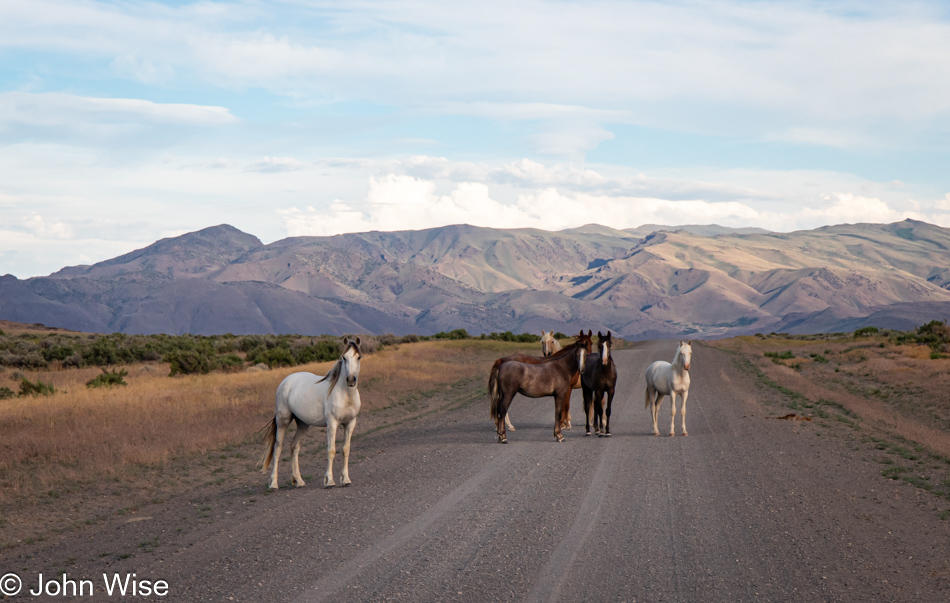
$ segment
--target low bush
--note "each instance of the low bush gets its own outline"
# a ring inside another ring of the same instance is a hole
[[[20,382],[20,389],[19,396],[23,397],[28,395],[36,397],[40,395],[47,396],[51,395],[56,392],[55,387],[50,384],[38,380],[34,383],[23,377]]]
[[[102,368],[102,373],[89,381],[85,383],[88,388],[111,387],[119,385],[126,386],[127,384],[123,379],[129,374],[126,369],[108,371]]]

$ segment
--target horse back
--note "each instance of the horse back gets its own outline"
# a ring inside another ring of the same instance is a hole
[[[501,363],[498,374],[499,383],[503,391],[516,391],[528,397],[541,397],[555,394],[558,390],[571,387],[572,375],[555,364],[531,364],[514,361]]]

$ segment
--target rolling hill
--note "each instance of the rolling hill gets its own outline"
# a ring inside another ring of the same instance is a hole
[[[46,277],[21,280],[9,275],[0,277],[0,319],[95,332],[158,333],[325,333],[382,332],[427,334],[462,327],[472,332],[609,329],[631,339],[688,335],[711,337],[762,331],[806,332],[848,330],[869,324],[906,329],[932,318],[950,318],[950,230],[910,220],[898,223],[842,225],[782,234],[753,229],[734,230],[714,225],[677,227],[649,226],[623,231],[596,224],[557,232],[528,229],[494,229],[459,225],[416,231],[355,233],[330,237],[293,237],[267,244],[226,224],[159,241],[142,249],[90,266],[68,267]]]

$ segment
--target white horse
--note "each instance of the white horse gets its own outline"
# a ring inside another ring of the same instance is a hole
[[[681,414],[682,418],[682,436],[688,436],[685,422],[686,410],[686,404],[690,382],[689,371],[691,360],[691,339],[684,342],[680,341],[675,355],[672,364],[664,361],[656,361],[647,368],[645,375],[646,379],[645,408],[650,408],[653,420],[654,435],[659,435],[657,424],[657,416],[659,407],[664,397],[669,395],[671,399],[672,411],[670,433],[671,437],[675,435],[676,397],[678,393],[682,400]]]
[[[561,346],[557,339],[554,338],[554,331],[546,332],[542,330],[541,342],[542,348],[542,356],[547,357],[561,350]]]
[[[324,487],[334,486],[333,463],[336,450],[336,433],[341,424],[344,428],[343,463],[342,480],[343,486],[349,485],[348,464],[351,438],[361,404],[357,384],[359,375],[361,354],[359,336],[353,340],[343,337],[343,354],[327,375],[322,377],[306,372],[293,373],[282,381],[277,390],[275,402],[275,418],[265,427],[266,433],[263,439],[265,449],[261,460],[263,474],[273,464],[269,488],[278,489],[278,464],[284,435],[292,420],[296,421],[297,428],[292,444],[292,483],[299,488],[305,485],[300,473],[298,457],[302,439],[311,425],[326,426],[328,463],[324,481]],[[342,374],[345,378],[345,387],[336,387]]]

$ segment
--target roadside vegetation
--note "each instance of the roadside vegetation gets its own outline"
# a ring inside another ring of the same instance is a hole
[[[83,504],[98,505],[113,495],[126,506],[134,491],[155,499],[167,498],[168,494],[155,494],[157,488],[174,492],[193,464],[221,463],[214,484],[256,471],[254,461],[260,453],[258,431],[273,416],[274,392],[284,376],[299,370],[325,374],[339,356],[339,337],[265,336],[135,336],[50,333],[6,334],[0,338],[11,364],[0,365],[0,513],[0,547],[9,546],[25,534],[57,525],[55,507],[68,498],[71,511],[61,511],[60,518],[76,516]],[[502,333],[471,338],[361,335],[363,352],[360,389],[363,404],[356,436],[432,411],[432,404],[476,403],[485,399],[488,369],[495,358],[516,352],[541,353],[536,340]],[[189,370],[196,358],[214,358],[213,369]],[[35,353],[48,364],[27,367],[18,359]],[[326,445],[323,438],[311,436],[304,447],[313,450]],[[238,358],[231,367],[219,359],[230,355]],[[82,360],[66,364],[65,357],[81,356]],[[43,514],[35,514],[36,504],[42,504]],[[101,509],[90,516],[104,518]]]
[[[774,418],[806,420],[820,426],[842,425],[854,447],[875,451],[877,461],[882,464],[882,477],[902,481],[932,493],[950,503],[950,394],[950,329],[944,321],[934,320],[908,332],[865,327],[850,333],[795,335],[784,333],[759,334],[711,342],[714,346],[739,352],[739,366],[755,375],[763,386],[777,396],[783,409]],[[949,505],[940,518],[950,519]]]

